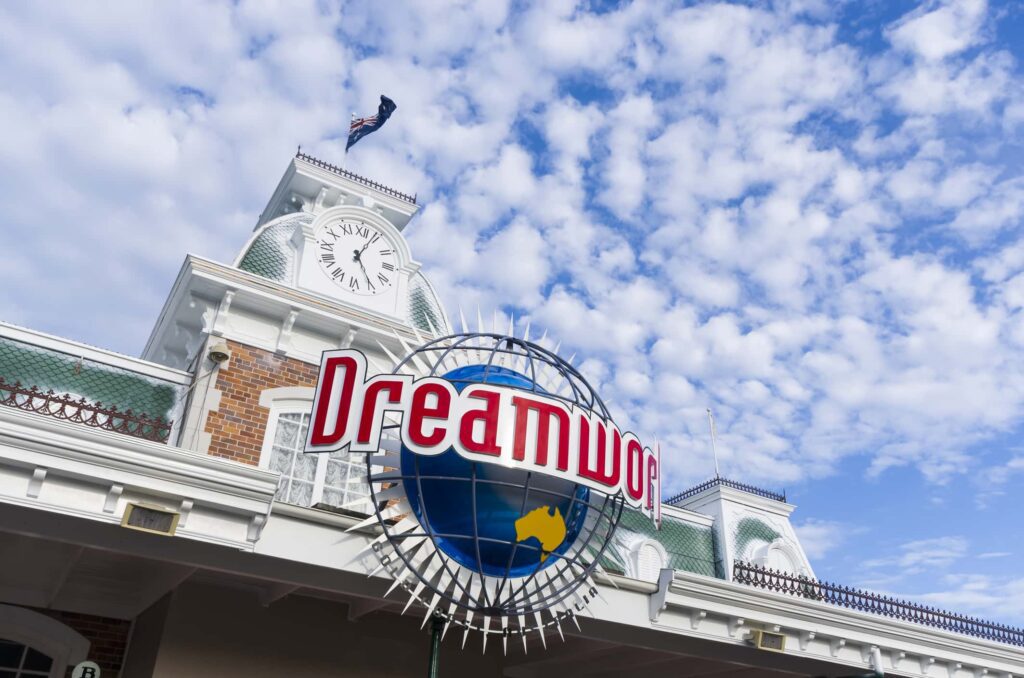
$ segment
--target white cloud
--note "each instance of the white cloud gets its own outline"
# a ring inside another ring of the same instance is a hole
[[[960,52],[978,42],[987,3],[983,0],[953,0],[941,3],[932,2],[912,12],[902,19],[888,32],[888,36],[894,45],[929,60],[938,60]]]
[[[874,52],[846,39],[827,3],[780,3],[772,8],[710,2],[681,8],[638,2],[603,14],[573,3],[419,3],[402,12],[377,13],[359,5],[243,2],[233,5],[124,6],[118,13],[90,3],[0,7],[0,146],[5,250],[19,252],[0,269],[5,318],[130,352],[140,346],[186,251],[231,261],[296,145],[338,162],[349,110],[372,112],[382,91],[400,104],[388,126],[347,156],[348,168],[418,195],[425,208],[406,231],[414,252],[452,310],[507,306],[564,341],[624,419],[675,449],[669,470],[676,485],[696,479],[712,468],[702,413],[712,405],[719,420],[724,469],[772,485],[832,474],[846,456],[863,455],[872,473],[913,464],[934,482],[1006,464],[974,453],[983,440],[1019,425],[1024,409],[1024,251],[1019,240],[1024,199],[1018,167],[1003,149],[1019,144],[1024,100],[1013,57],[991,42],[993,16],[981,2],[926,4],[883,31],[893,47]]]
[[[855,529],[848,525],[833,521],[807,519],[800,523],[793,525],[806,556],[812,561],[823,558],[840,547]]]

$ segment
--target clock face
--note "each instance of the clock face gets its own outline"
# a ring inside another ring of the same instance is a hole
[[[378,295],[390,289],[397,275],[397,260],[394,246],[382,233],[375,228],[357,220],[344,220],[319,227],[315,235],[318,261],[322,270],[339,287],[351,293],[362,295]]]

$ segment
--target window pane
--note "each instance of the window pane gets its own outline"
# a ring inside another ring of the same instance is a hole
[[[275,445],[294,449],[298,439],[299,425],[292,420],[284,419],[291,415],[282,415],[282,419],[279,421],[275,436]]]
[[[294,477],[311,481],[315,478],[318,459],[318,455],[314,454],[301,453],[297,453],[296,458],[296,462],[294,468]]]
[[[273,447],[271,457],[271,469],[290,476],[294,453],[286,448]]]
[[[293,481],[291,487],[287,502],[303,506],[310,506],[312,502],[313,487],[313,483],[302,482],[298,481]]]
[[[32,670],[49,671],[52,665],[52,659],[34,649],[29,648],[28,653],[23,668],[27,670]]]
[[[18,668],[20,665],[22,654],[25,648],[23,645],[9,641],[0,640],[0,668]]]

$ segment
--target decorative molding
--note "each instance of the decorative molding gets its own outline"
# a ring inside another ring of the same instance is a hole
[[[802,651],[806,651],[810,641],[814,640],[816,636],[816,633],[812,631],[801,631],[799,635],[799,646]]]
[[[829,644],[831,656],[834,658],[838,656],[839,652],[846,644],[846,639],[838,638],[832,638]]]
[[[671,568],[665,568],[660,571],[657,583],[657,589],[649,595],[649,620],[653,622],[657,621],[661,613],[666,607],[667,596],[675,574]]]
[[[235,296],[236,290],[229,288],[224,292],[222,297],[215,316],[212,327],[208,333],[218,336],[222,336],[226,328],[231,306]]]
[[[694,630],[698,630],[702,622],[707,616],[707,612],[704,610],[699,610],[695,609],[691,611],[690,620],[690,627]]]
[[[195,503],[189,499],[183,499],[179,507],[179,519],[177,525],[178,529],[182,529],[186,528],[188,519]]]
[[[291,343],[291,339],[295,322],[299,315],[299,311],[295,310],[291,310],[284,319],[281,324],[275,349],[275,353],[286,355]]]
[[[730,637],[736,637],[740,629],[744,627],[746,620],[742,617],[729,617],[728,622],[728,632]]]
[[[124,488],[123,485],[116,484],[112,484],[109,489],[104,500],[103,513],[114,514],[118,501],[123,492]]]
[[[33,471],[26,490],[26,496],[30,498],[38,498],[44,481],[46,477],[48,469],[41,467],[36,467]]]

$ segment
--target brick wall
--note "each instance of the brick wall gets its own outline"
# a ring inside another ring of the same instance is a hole
[[[129,621],[78,613],[36,608],[31,608],[62,623],[78,632],[91,643],[88,658],[100,667],[102,678],[118,678],[122,668],[132,623]],[[70,676],[72,666],[68,668],[67,676]]]
[[[259,462],[269,411],[259,405],[260,394],[267,389],[292,386],[314,387],[319,366],[277,355],[272,352],[229,341],[232,357],[226,368],[219,371],[215,387],[222,392],[218,410],[209,413],[205,431],[211,434],[209,454],[255,465]]]

